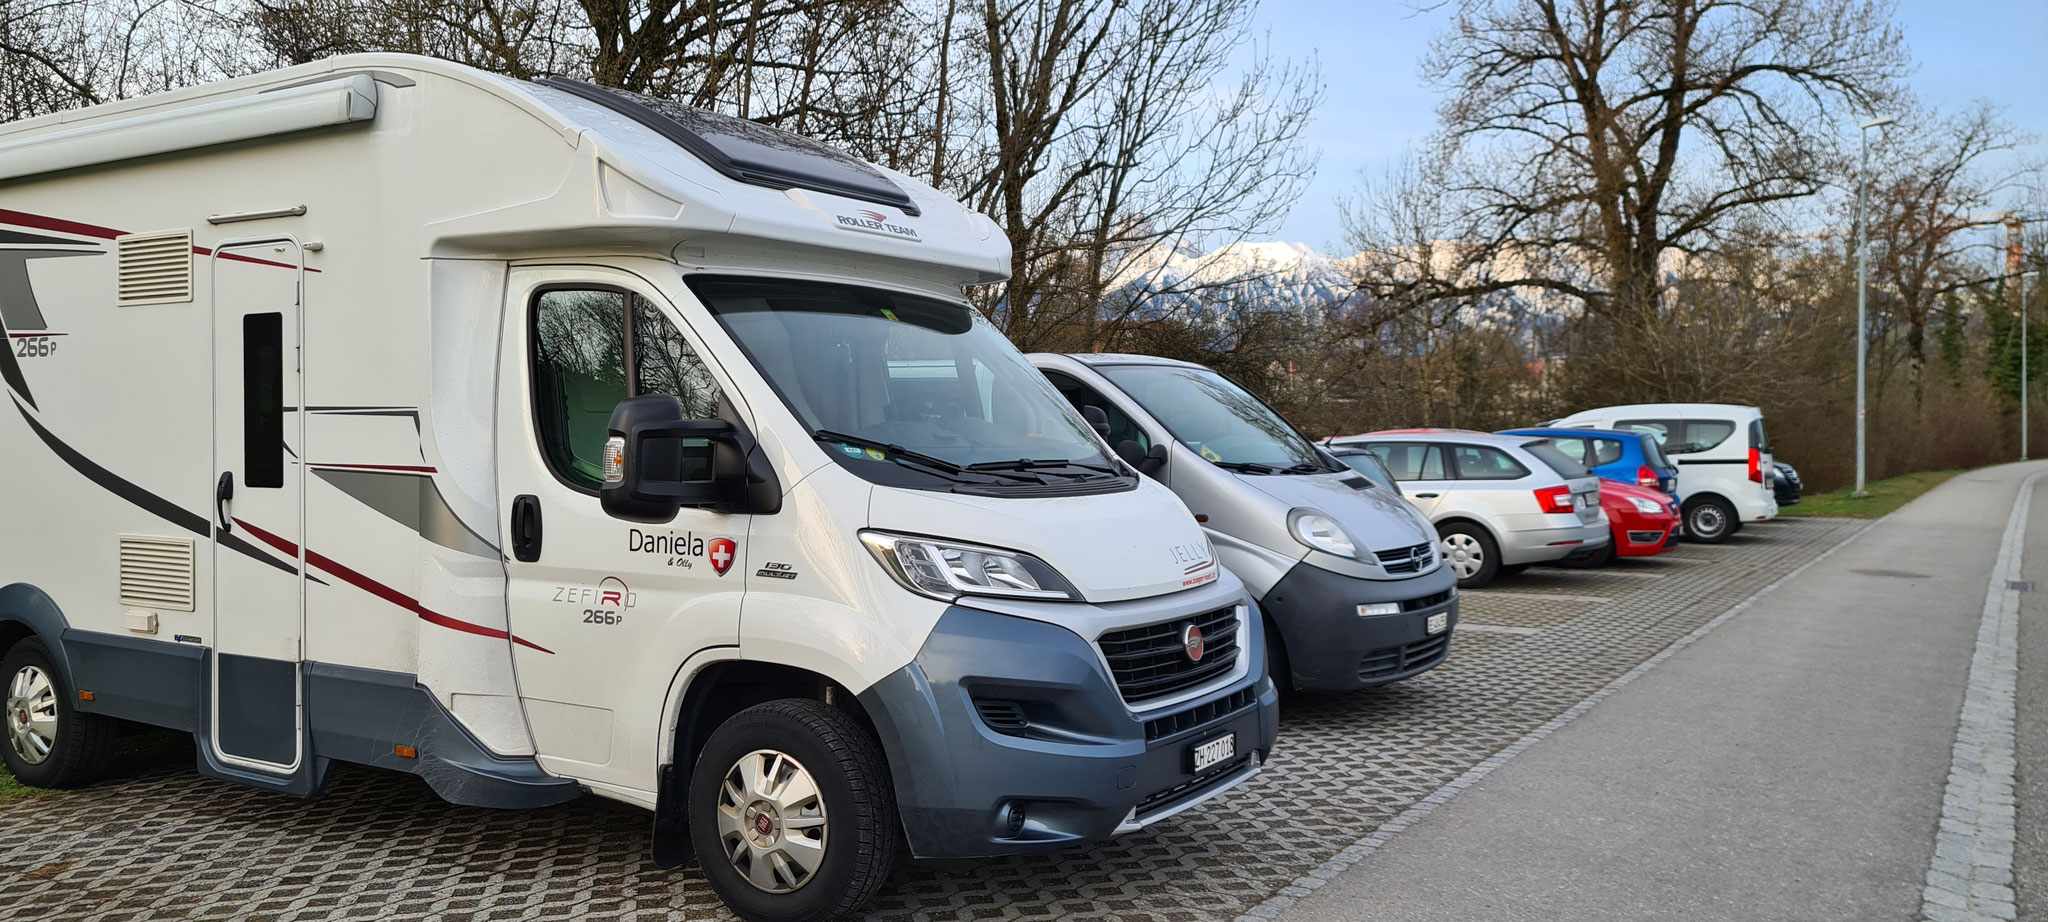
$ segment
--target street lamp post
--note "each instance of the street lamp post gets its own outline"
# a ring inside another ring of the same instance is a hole
[[[2020,392],[2021,414],[2021,451],[2020,460],[2025,461],[2029,458],[2028,441],[2029,436],[2028,417],[2029,390],[2028,385],[2028,354],[2031,348],[2028,333],[2028,281],[2038,275],[2038,271],[2027,271],[2020,275],[2020,301],[2019,305],[2021,333],[2021,385]]]
[[[1891,124],[1897,120],[1892,117],[1882,117],[1862,122],[1859,127],[1860,151],[1856,211],[1857,292],[1856,413],[1856,463],[1853,496],[1866,497],[1866,410],[1865,381],[1867,357],[1866,279],[1867,275],[1865,197],[1868,167],[1868,130]]]

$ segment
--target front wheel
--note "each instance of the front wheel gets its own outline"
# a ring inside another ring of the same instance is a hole
[[[855,913],[879,891],[891,867],[896,843],[896,812],[886,762],[877,742],[854,718],[819,701],[784,698],[749,708],[729,719],[712,734],[693,768],[689,789],[690,834],[706,880],[728,907],[748,922],[825,922]]]
[[[1685,530],[1687,539],[1700,543],[1715,544],[1726,540],[1739,526],[1732,508],[1726,501],[1715,497],[1707,497],[1689,501],[1684,508]]]
[[[0,681],[4,681],[7,741],[0,753],[8,770],[25,785],[48,788],[74,787],[91,783],[106,775],[117,734],[117,723],[111,718],[76,711],[72,692],[59,674],[52,655],[41,639],[31,636],[15,644],[0,661]]]
[[[1438,527],[1442,555],[1457,577],[1457,586],[1462,589],[1478,588],[1488,584],[1495,578],[1501,566],[1497,544],[1485,529],[1469,522],[1456,522]]]

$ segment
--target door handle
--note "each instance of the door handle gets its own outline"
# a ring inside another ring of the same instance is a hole
[[[232,533],[232,522],[226,510],[227,505],[234,497],[234,478],[232,472],[223,472],[217,482],[215,502],[217,523],[222,534]]]
[[[1419,499],[1438,498],[1440,494],[1431,492],[1433,493],[1419,493],[1413,494],[1414,497]]]
[[[517,496],[513,501],[510,526],[514,558],[522,562],[533,562],[539,559],[542,541],[542,519],[541,508],[537,496],[528,494]]]

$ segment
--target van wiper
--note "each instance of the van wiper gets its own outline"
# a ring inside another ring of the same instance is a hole
[[[1322,465],[1311,462],[1299,462],[1284,469],[1285,473],[1302,474],[1312,474],[1329,472]]]
[[[820,441],[842,443],[885,452],[888,459],[906,465],[928,470],[957,480],[960,476],[981,473],[945,459],[915,451],[899,445],[859,436],[823,429],[813,431],[814,438]]]
[[[1215,466],[1229,470],[1239,472],[1267,475],[1283,473],[1288,470],[1275,465],[1259,462],[1237,461],[1212,461]]]
[[[1041,459],[1022,458],[1014,460],[980,462],[967,465],[969,471],[1026,471],[1033,472],[1064,468],[1075,468],[1113,475],[1117,473],[1115,468],[1105,465],[1065,459]]]

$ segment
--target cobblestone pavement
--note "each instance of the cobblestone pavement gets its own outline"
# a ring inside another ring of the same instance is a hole
[[[1276,755],[1259,779],[1215,801],[1126,839],[1027,859],[904,864],[872,907],[876,920],[1036,919],[1225,920],[1244,912],[1458,775],[1751,594],[1851,535],[1860,523],[1841,520],[1787,520],[1749,527],[1722,546],[1686,546],[1662,558],[1620,562],[1609,571],[1532,570],[1464,596],[1461,627],[1446,665],[1415,679],[1358,695],[1305,697],[1286,706]],[[729,918],[693,869],[659,872],[646,861],[649,816],[590,798],[547,811],[501,812],[448,806],[413,777],[339,765],[325,797],[306,802],[200,778],[185,764],[142,769],[87,790],[0,806],[0,919],[131,920],[440,920]]]

